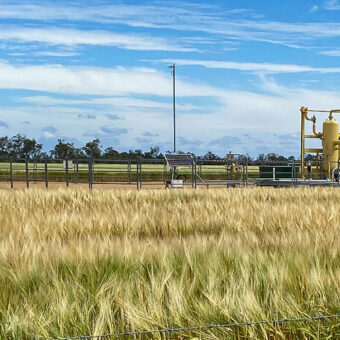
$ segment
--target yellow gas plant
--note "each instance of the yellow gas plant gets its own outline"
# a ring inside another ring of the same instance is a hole
[[[316,153],[316,167],[319,172],[330,178],[334,178],[334,173],[338,171],[339,167],[340,151],[339,147],[340,143],[339,125],[332,115],[335,113],[340,113],[340,109],[327,111],[328,110],[312,110],[302,106],[300,110],[301,112],[301,173],[303,178],[306,172],[304,159],[305,153]],[[323,124],[323,132],[317,132],[316,125],[316,119],[315,115],[311,117],[307,116],[309,112],[328,113],[329,115]],[[322,148],[305,148],[305,138],[317,138],[322,140]],[[305,121],[312,121],[313,125],[313,135],[305,135]],[[318,161],[320,156],[322,156],[322,162]]]

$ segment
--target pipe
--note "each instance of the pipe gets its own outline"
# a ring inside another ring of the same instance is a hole
[[[309,109],[302,106],[300,109],[301,115],[301,146],[300,144],[301,150],[300,148],[301,156],[300,155],[301,159],[300,169],[301,177],[304,178],[304,163],[305,145],[305,115],[307,114],[308,110]]]
[[[323,133],[319,132],[316,131],[316,118],[317,117],[313,116],[313,133],[316,137],[320,137],[319,138],[323,136]]]
[[[336,167],[332,169],[332,177],[330,178],[334,179],[334,176],[335,170],[338,170],[338,167]]]
[[[331,111],[329,110],[321,110],[313,109],[315,110],[311,109],[308,109],[308,112],[325,113],[329,113]]]
[[[333,118],[333,113],[340,113],[340,109],[334,109],[336,110],[331,110],[329,116],[329,120],[332,120]]]
[[[307,112],[325,113],[329,113],[329,119],[332,120],[333,118],[333,113],[340,113],[340,109],[328,110],[315,110],[306,108],[302,107],[301,109],[303,108],[305,113],[306,114],[307,114]],[[304,117],[308,120],[313,120],[306,116],[307,115]]]
[[[311,117],[308,117],[308,112],[310,111],[312,110],[310,110],[306,107],[301,107],[301,109],[300,110],[306,120],[313,121],[313,120],[315,116]],[[313,110],[312,112],[314,112]]]
[[[305,148],[305,152],[312,153],[322,153],[323,151],[323,149],[321,148]]]
[[[301,177],[304,178],[304,171],[305,173],[304,164],[304,157],[306,149],[305,148],[305,137],[306,139],[305,132],[305,120],[312,121],[313,121],[313,132],[314,136],[309,136],[306,138],[321,138],[322,134],[317,132],[316,129],[316,118],[315,116],[311,117],[308,117],[308,112],[321,112],[318,110],[310,110],[306,107],[302,106],[300,109],[301,115],[301,162],[300,167]],[[325,111],[328,112],[330,111]]]
[[[310,139],[321,138],[319,136],[313,135],[306,135],[303,137]]]

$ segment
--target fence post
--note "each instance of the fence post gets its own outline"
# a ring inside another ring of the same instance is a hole
[[[34,184],[37,184],[37,180],[38,172],[37,174],[38,170],[38,165],[36,160],[35,159],[33,164],[34,170]]]
[[[77,183],[78,185],[79,181],[79,161],[80,160],[76,159],[76,163],[75,167],[76,165],[75,171],[76,169],[75,179],[75,183]]]
[[[11,189],[13,189],[13,165],[12,158],[10,158],[10,181]]]
[[[45,160],[45,175],[44,173],[45,177],[45,187],[48,188],[48,163],[46,158]]]
[[[195,162],[194,169],[194,187],[196,190],[197,186],[197,166]]]
[[[247,186],[246,185],[245,180],[245,164],[243,164],[242,167],[242,173],[243,177],[242,175],[243,187]]]
[[[140,157],[137,157],[136,162],[137,178],[137,190],[141,189],[140,181],[141,179],[141,168],[140,164],[141,162]]]
[[[194,170],[195,162],[193,159],[192,166],[192,188],[194,188]]]
[[[69,187],[69,171],[68,156],[65,161],[65,173],[66,187]]]
[[[139,175],[140,176],[139,187],[141,190],[142,186],[142,159],[143,158],[139,157],[139,164],[140,168]]]
[[[139,190],[139,170],[138,161],[138,157],[136,160],[136,178],[137,190]]]
[[[92,189],[92,182],[93,178],[92,175],[92,158],[89,157],[88,160],[88,175],[89,185],[89,189]]]
[[[163,182],[166,187],[167,177],[167,165],[165,161],[164,160],[163,171]]]
[[[131,184],[131,161],[129,158],[128,163],[128,184]]]
[[[141,157],[137,157],[136,163],[137,173],[137,190],[141,189],[142,187],[142,162]]]
[[[28,168],[29,162],[28,164],[28,160],[26,157],[25,162],[25,169],[26,183],[26,187],[29,188],[29,166]]]

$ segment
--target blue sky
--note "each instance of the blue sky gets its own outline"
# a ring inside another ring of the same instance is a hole
[[[340,73],[340,0],[307,1],[274,1],[270,0],[248,1],[69,1],[0,1],[0,135],[25,134],[40,140],[48,151],[60,137],[79,145],[98,136],[104,147],[111,146],[119,150],[140,148],[146,150],[155,145],[160,146],[162,151],[172,150],[172,80],[168,64],[176,62],[178,146],[180,150],[203,154],[209,150],[223,155],[230,151],[255,155],[261,152],[275,152],[288,155],[297,155],[299,146],[299,109],[301,105],[313,108],[331,109],[340,107],[339,77]]]

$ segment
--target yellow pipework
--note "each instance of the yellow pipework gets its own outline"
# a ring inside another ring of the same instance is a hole
[[[231,166],[232,179],[235,180],[236,180],[236,172],[237,174],[236,168],[236,164],[233,162]]]
[[[314,128],[313,131],[314,135],[313,136],[307,135],[305,135],[305,120],[312,121],[313,121],[314,124],[316,119],[315,116],[311,117],[308,117],[308,113],[309,111],[308,107],[301,106],[300,110],[301,114],[301,164],[300,169],[301,175],[304,179],[305,168],[304,164],[305,146],[305,139],[308,138],[319,138],[318,134],[314,134]]]
[[[316,135],[316,138],[319,138],[323,136],[323,133],[317,132],[316,129],[316,118],[317,117],[313,116],[313,133],[315,137]]]
[[[338,141],[339,135],[339,124],[333,118],[331,112],[329,118],[323,124],[323,137],[322,141],[323,149],[323,162],[322,169],[325,174],[326,172],[329,178],[330,176],[330,169],[334,166],[332,165],[337,164],[339,159],[339,155],[338,148],[336,148],[334,143]]]
[[[311,110],[306,107],[301,107],[300,111],[301,113],[301,174],[304,178],[305,171],[304,156],[306,152],[317,153],[316,167],[320,166],[318,158],[320,153],[323,155],[322,166],[322,172],[329,177],[331,177],[331,170],[335,164],[338,164],[340,157],[340,142],[339,125],[333,117],[333,113],[340,113],[340,109],[332,110]],[[316,116],[309,117],[307,112],[320,112],[329,113],[328,119],[323,124],[323,132],[318,132],[316,128]],[[322,149],[316,148],[305,148],[305,138],[320,138],[322,141]],[[305,121],[307,120],[313,122],[312,135],[305,135]]]
[[[329,111],[330,112],[329,116],[329,120],[332,120],[333,118],[333,113],[340,113],[340,109],[337,109]]]
[[[307,116],[308,110],[308,108],[302,106],[300,109],[301,115],[301,169],[300,167],[301,176],[304,177],[304,156],[305,152],[304,148],[305,142],[305,120]]]

